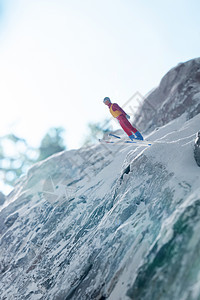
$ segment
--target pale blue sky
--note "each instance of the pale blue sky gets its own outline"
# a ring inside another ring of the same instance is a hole
[[[79,147],[83,137],[86,133],[87,123],[100,121],[110,116],[107,108],[102,103],[102,99],[106,96],[122,105],[137,91],[144,95],[159,84],[161,77],[171,68],[184,61],[200,56],[200,2],[196,0],[168,0],[164,1],[152,0],[52,0],[0,0],[0,99],[1,103],[0,122],[0,136],[11,131],[27,139],[30,144],[37,146],[39,142],[50,126],[63,126],[66,130],[66,142],[69,149]]]

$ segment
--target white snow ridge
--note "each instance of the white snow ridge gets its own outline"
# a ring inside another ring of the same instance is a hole
[[[179,74],[179,79],[183,79],[178,89],[176,80],[170,80],[165,76],[161,84],[166,84],[165,99],[160,99],[160,109],[156,109],[158,115],[154,115],[154,124],[150,118],[144,126],[145,120],[140,119],[140,126],[147,127],[145,139],[156,142],[150,147],[138,146],[134,144],[99,144],[91,147],[59,153],[32,167],[26,176],[22,178],[1,207],[0,218],[0,299],[55,300],[101,300],[105,299],[114,300],[172,300],[200,300],[200,262],[199,258],[200,236],[200,170],[193,156],[195,135],[200,129],[200,83],[197,72],[200,67],[200,59],[186,63],[176,72],[176,68],[172,70],[173,74]],[[192,103],[196,106],[183,108],[180,95],[184,91],[185,103]],[[187,70],[193,63],[196,67],[193,76]],[[170,92],[174,100],[172,115]],[[160,111],[165,113],[165,118],[161,120]],[[177,109],[179,115],[174,115]],[[182,69],[184,74],[179,73]]]

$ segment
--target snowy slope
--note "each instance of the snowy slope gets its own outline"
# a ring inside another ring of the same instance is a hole
[[[131,145],[101,144],[92,147],[60,153],[32,167],[28,173],[18,184],[7,200],[0,213],[0,281],[1,299],[20,299],[84,300],[93,299],[126,300],[199,299],[200,293],[199,231],[200,227],[200,170],[193,157],[193,148],[195,133],[199,130],[200,114],[186,122],[187,115],[184,115],[151,133],[146,139],[157,142],[148,148]]]

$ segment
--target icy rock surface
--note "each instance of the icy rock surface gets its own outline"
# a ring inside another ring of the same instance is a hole
[[[0,205],[4,205],[3,204],[5,201],[5,196],[1,191],[0,194]]]
[[[147,138],[155,143],[150,147],[127,145],[100,145],[61,153],[33,166],[25,177],[23,177],[6,201],[0,211],[0,281],[1,299],[78,300],[98,299],[125,300],[200,299],[199,269],[200,221],[200,172],[193,156],[194,138],[200,123],[200,114],[186,122],[186,115],[179,118],[151,133]]]
[[[198,166],[200,167],[200,130],[197,134],[194,147],[194,157]]]
[[[147,96],[142,107],[134,121],[134,122],[138,127],[141,131],[148,131],[166,124],[170,121],[180,116],[184,113],[186,113],[187,120],[200,113],[200,58],[196,58],[187,62],[178,64],[175,68],[171,69],[162,79],[159,86],[152,92]]]

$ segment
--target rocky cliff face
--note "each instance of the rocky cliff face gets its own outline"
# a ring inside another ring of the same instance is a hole
[[[1,191],[0,193],[0,205],[3,205],[5,201],[5,196]]]
[[[0,287],[2,300],[71,300],[107,300],[175,300],[183,299],[198,300],[200,296],[199,271],[200,217],[200,190],[199,186],[200,178],[199,168],[193,156],[195,134],[199,130],[200,114],[196,115],[200,98],[197,93],[191,99],[196,101],[196,111],[193,106],[180,117],[153,131],[145,138],[155,142],[149,147],[125,144],[101,144],[86,148],[59,153],[33,166],[26,175],[21,179],[0,209]],[[180,94],[177,86],[177,96],[172,92],[176,101],[173,108],[179,107]],[[169,92],[173,79],[170,75],[171,81],[165,84]],[[171,118],[171,106],[169,116],[165,115],[161,123]],[[171,70],[175,77],[178,83],[177,71]],[[186,80],[186,86],[190,79]]]
[[[194,157],[198,166],[200,167],[200,131],[198,132],[197,133],[196,138],[194,146]]]
[[[187,120],[200,113],[200,57],[189,61],[185,63],[181,63],[176,67],[171,70],[165,75],[161,81],[159,86],[151,93],[147,96],[142,107],[139,111],[134,121],[137,125],[140,130],[145,131],[149,131],[157,127],[162,126],[166,124],[170,121],[180,116],[184,113],[186,113]]]

